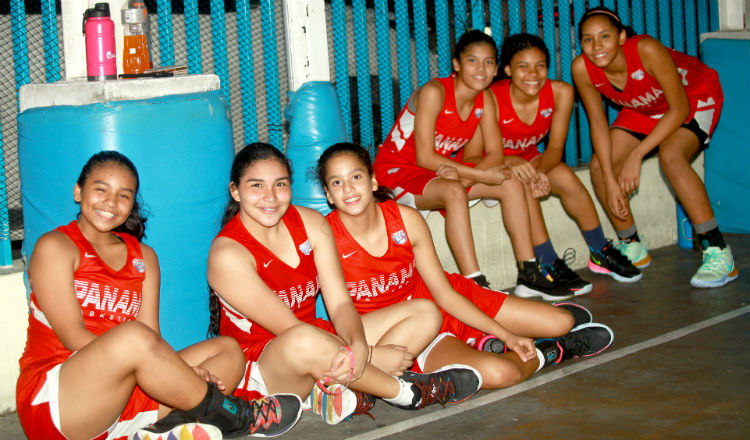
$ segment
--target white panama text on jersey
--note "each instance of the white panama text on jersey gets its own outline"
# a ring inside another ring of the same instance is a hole
[[[543,139],[547,132],[545,132],[537,136],[533,136],[519,140],[515,142],[509,139],[505,140],[503,147],[510,150],[523,150],[530,146],[535,146]]]
[[[411,281],[414,275],[414,261],[412,260],[409,264],[387,275],[383,274],[376,277],[371,277],[368,279],[364,279],[357,281],[347,281],[346,285],[350,295],[354,299],[358,301],[364,299],[366,302],[370,298],[375,297],[392,292],[393,290],[400,289]]]
[[[315,297],[319,288],[319,280],[317,275],[315,281],[307,281],[305,285],[299,284],[295,286],[291,286],[287,289],[274,291],[276,295],[283,299],[288,308],[293,309],[300,308],[301,304],[305,302],[306,299]]]
[[[663,91],[655,87],[652,87],[651,93],[647,92],[643,95],[639,96],[628,101],[613,99],[613,102],[620,105],[631,108],[648,107],[652,106],[664,93]]]
[[[98,283],[79,280],[74,280],[74,285],[76,296],[80,302],[84,316],[91,317],[107,318],[116,322],[123,322],[131,319],[137,315],[140,309],[142,298],[141,292],[132,292],[127,290],[121,291],[108,285],[101,285]]]

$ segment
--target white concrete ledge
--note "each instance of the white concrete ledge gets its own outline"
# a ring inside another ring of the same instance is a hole
[[[22,271],[0,276],[0,300],[4,306],[0,310],[0,351],[4,354],[0,363],[0,414],[15,410],[15,386],[19,371],[18,360],[24,348],[26,334],[28,310]],[[676,243],[677,233],[675,200],[659,170],[657,159],[652,158],[645,161],[642,169],[640,189],[632,201],[632,206],[642,238],[649,248],[656,248]],[[507,288],[515,285],[516,271],[510,241],[502,225],[499,207],[488,208],[480,203],[471,209],[472,225],[480,264],[493,286]],[[576,249],[577,259],[571,268],[578,269],[584,267],[588,259],[588,249],[576,224],[563,210],[559,199],[551,196],[541,204],[553,244],[560,255],[569,247]],[[443,217],[433,212],[427,219],[441,262],[447,271],[458,272],[445,238]],[[616,237],[613,230],[595,198],[595,203],[607,237]],[[577,171],[578,176],[593,195],[588,169]],[[703,175],[703,155],[692,164]]]

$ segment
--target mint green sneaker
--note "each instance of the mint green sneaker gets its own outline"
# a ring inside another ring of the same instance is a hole
[[[649,266],[651,262],[651,258],[645,245],[639,241],[632,241],[628,242],[624,241],[619,241],[616,245],[616,247],[623,255],[627,257],[634,266],[642,270]]]
[[[702,264],[690,281],[692,286],[700,288],[709,288],[722,286],[738,278],[738,271],[734,263],[732,254],[729,246],[723,249],[715,246],[711,246],[704,250],[702,254]]]

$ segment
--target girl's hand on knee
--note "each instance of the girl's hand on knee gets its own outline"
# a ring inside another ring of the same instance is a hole
[[[541,198],[549,195],[550,189],[549,179],[545,173],[538,172],[536,181],[529,182],[529,187],[534,198]]]
[[[458,171],[455,167],[449,165],[441,164],[436,171],[436,175],[440,178],[451,180],[459,180],[460,177]]]
[[[336,353],[332,360],[328,370],[323,373],[323,377],[322,379],[323,383],[327,385],[332,382],[344,384],[349,383],[351,373],[349,352],[342,347]]]
[[[513,335],[514,336],[506,337],[506,341],[503,341],[509,349],[516,353],[523,362],[526,362],[536,357],[536,349],[532,338],[521,337]]]
[[[527,185],[537,181],[538,175],[536,168],[529,162],[523,161],[523,162],[513,166],[511,169],[514,175],[523,183]]]
[[[409,368],[413,365],[415,357],[412,353],[408,352],[407,347],[393,344],[378,346],[373,346],[372,365],[392,376],[399,376],[403,374],[405,370]]]
[[[499,165],[493,167],[487,168],[485,171],[486,178],[482,180],[482,183],[493,185],[500,185],[506,180],[510,179],[512,176],[512,170],[505,165]]]
[[[222,381],[219,377],[214,375],[207,370],[201,367],[193,366],[193,370],[203,379],[207,382],[210,382],[216,384],[220,391],[224,391],[226,388]]]
[[[614,216],[621,220],[625,220],[629,213],[627,197],[622,191],[618,184],[613,184],[611,185],[606,185],[607,200],[610,210]]]

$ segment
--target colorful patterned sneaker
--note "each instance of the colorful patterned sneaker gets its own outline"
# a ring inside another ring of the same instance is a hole
[[[481,388],[482,382],[480,373],[472,367],[464,365],[452,364],[443,367],[429,374],[421,374],[410,371],[405,372],[401,379],[411,384],[411,388],[414,393],[414,398],[410,405],[391,405],[408,410],[416,410],[437,403],[443,406],[447,403],[456,403],[461,402],[471,397]]]
[[[544,265],[544,268],[550,276],[562,286],[570,290],[575,296],[589,293],[593,288],[592,284],[582,279],[577,273],[570,269],[566,263],[567,258],[563,259],[558,258],[552,265]],[[575,250],[571,249],[567,249],[565,254],[569,256],[569,251],[572,251],[572,258],[575,259]]]
[[[598,252],[591,249],[588,267],[592,272],[609,275],[619,282],[630,283],[638,281],[642,278],[642,274],[640,270],[632,264],[630,260],[622,253],[616,249],[612,243],[608,242],[606,246]],[[647,256],[650,263],[650,256]]]
[[[355,415],[366,414],[372,417],[368,412],[375,404],[375,397],[371,395],[357,391],[352,390],[340,384],[333,384],[329,389],[329,393],[324,392],[318,385],[314,385],[311,395],[311,408],[314,413],[320,415],[327,424],[334,425],[346,420]]]
[[[232,438],[245,436],[264,437],[270,437],[280,435],[291,429],[299,420],[302,410],[302,402],[296,394],[275,394],[252,400],[246,400],[233,395],[227,396],[223,395],[213,383],[209,383],[210,400],[208,404],[208,408],[204,414],[195,414],[199,422],[216,426],[220,429],[224,438]]]
[[[615,247],[637,268],[642,270],[649,266],[651,262],[651,258],[644,244],[640,241],[619,241]]]
[[[578,304],[570,302],[559,302],[553,304],[554,306],[566,309],[570,312],[574,319],[574,324],[571,330],[571,332],[576,330],[583,325],[591,323],[593,319],[592,315],[590,311],[584,307]]]
[[[704,250],[702,254],[702,264],[690,281],[691,285],[698,288],[709,288],[722,286],[738,278],[738,270],[734,263],[732,254],[729,246],[723,249],[715,246],[711,246]]]
[[[544,339],[536,341],[536,346],[544,354],[544,367],[553,364],[558,364],[565,360],[577,357],[589,357],[597,354],[603,351],[611,345],[614,339],[613,331],[607,326],[599,323],[589,323],[583,325],[563,336],[555,339]]]
[[[177,410],[173,410],[166,416],[153,424],[139,430],[128,438],[131,440],[222,440],[222,434],[219,428],[212,425],[196,423],[195,417],[184,411]]]

